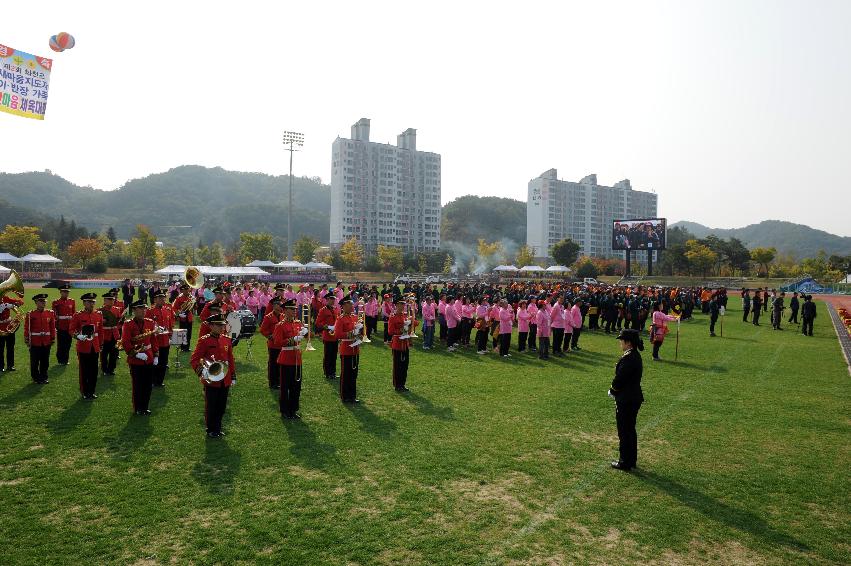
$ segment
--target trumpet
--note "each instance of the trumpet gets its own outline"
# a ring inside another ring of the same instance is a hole
[[[312,344],[312,338],[313,332],[311,331],[310,316],[310,309],[309,305],[302,305],[300,319],[302,323],[308,330],[306,345],[303,351],[315,351],[315,348]]]

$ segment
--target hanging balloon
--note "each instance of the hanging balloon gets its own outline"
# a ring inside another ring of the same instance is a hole
[[[64,49],[59,45],[57,41],[57,37],[55,35],[50,37],[49,43],[50,49],[51,49],[56,52],[62,52]]]
[[[67,49],[72,49],[75,45],[75,40],[73,36],[65,32],[61,32],[53,36],[52,35],[49,41],[49,45],[52,50],[56,52],[61,52]]]

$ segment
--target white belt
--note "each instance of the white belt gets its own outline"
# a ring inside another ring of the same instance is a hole
[[[281,350],[284,351],[292,351],[297,350],[300,348],[298,347],[282,347]]]
[[[105,330],[113,330],[119,327],[116,326],[110,327],[104,327],[106,326],[102,327]]]
[[[68,320],[74,318],[71,316],[58,316],[56,317],[60,320]]]
[[[151,348],[151,346],[150,345],[146,345],[143,349],[144,350],[150,350]]]
[[[341,342],[353,342],[357,340],[358,339],[340,339]]]
[[[50,333],[48,332],[32,332],[31,331],[30,336],[41,336],[50,335]]]

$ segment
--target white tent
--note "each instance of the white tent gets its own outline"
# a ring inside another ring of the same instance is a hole
[[[300,262],[293,260],[283,260],[275,266],[288,270],[301,270],[305,268],[304,264]]]
[[[255,260],[245,265],[245,267],[261,267],[259,268],[268,267],[276,267],[279,265],[274,262],[267,260]]]
[[[851,283],[851,274],[847,274],[845,278],[844,279],[839,282],[847,284]]]
[[[493,269],[493,271],[498,272],[515,272],[520,270],[516,267],[517,266],[512,265],[500,265]]]
[[[569,272],[572,270],[569,268],[564,266],[558,265],[553,265],[555,266],[551,266],[546,269],[547,272]]]
[[[45,254],[29,254],[19,259],[23,262],[34,263],[61,263],[61,260],[53,256]]]
[[[521,268],[520,269],[521,272],[541,272],[546,271],[541,267],[537,265],[528,265]]]
[[[198,268],[205,277],[210,276],[214,277],[223,276],[253,276],[268,275],[269,273],[257,267],[233,267],[225,266],[221,267],[211,266],[194,266]],[[186,266],[182,265],[169,265],[155,272],[162,275],[183,275]]]
[[[17,262],[21,259],[11,254],[3,252],[0,252],[0,262]]]
[[[10,269],[1,265],[0,266],[0,274],[3,274],[5,277],[5,275],[10,273],[11,271]]]
[[[309,262],[303,266],[309,270],[318,270],[333,269],[333,266],[323,262]]]

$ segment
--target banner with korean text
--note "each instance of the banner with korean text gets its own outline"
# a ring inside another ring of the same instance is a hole
[[[46,58],[15,50],[7,46],[0,44],[0,111],[16,115],[39,120],[43,120],[45,116],[52,59]]]

